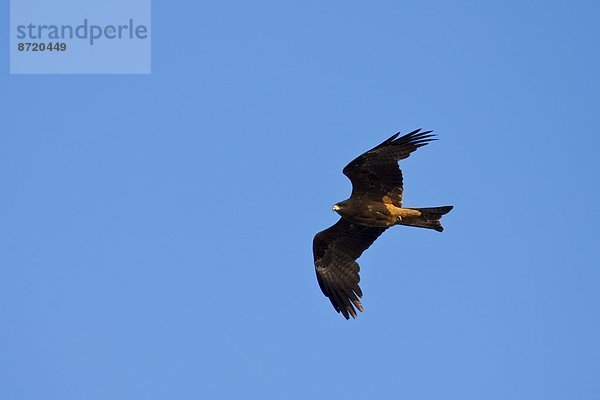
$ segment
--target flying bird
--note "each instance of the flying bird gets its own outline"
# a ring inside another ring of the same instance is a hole
[[[440,222],[441,217],[451,211],[454,206],[446,206],[426,208],[406,208],[402,206],[403,194],[403,175],[397,161],[408,158],[411,153],[435,140],[432,131],[423,131],[419,129],[398,138],[400,133],[395,134],[377,146],[354,159],[342,170],[352,183],[351,197],[334,205],[333,210],[341,216],[338,222],[329,228],[315,235],[313,242],[314,261],[318,283],[324,295],[328,297],[335,310],[346,318],[357,316],[356,309],[362,312],[363,308],[359,299],[363,296],[359,285],[359,275],[360,267],[356,261],[386,229],[396,225],[403,225],[431,229],[441,232],[443,228]]]

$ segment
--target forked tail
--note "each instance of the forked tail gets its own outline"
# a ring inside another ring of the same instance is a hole
[[[433,229],[439,232],[443,232],[443,227],[440,222],[441,217],[449,212],[453,209],[453,206],[441,206],[443,207],[420,208],[413,208],[421,213],[420,217],[410,218],[406,218],[398,222],[398,224],[403,225],[419,227]]]

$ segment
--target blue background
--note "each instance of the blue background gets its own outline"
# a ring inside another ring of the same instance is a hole
[[[252,2],[153,4],[153,73],[149,76],[9,76],[8,48],[0,51],[2,128],[0,139],[0,399],[321,399],[342,398],[471,399],[600,399],[600,373],[598,139],[600,6],[591,1],[467,2],[360,2],[354,1]],[[351,322],[336,314],[316,284],[311,249],[313,235],[338,220],[330,206],[350,194],[350,184],[340,171],[349,160],[399,130],[406,132],[416,127],[433,128],[441,138],[404,161],[406,205],[420,206],[456,205],[444,220],[444,233],[400,227],[387,231],[361,258],[364,313]]]

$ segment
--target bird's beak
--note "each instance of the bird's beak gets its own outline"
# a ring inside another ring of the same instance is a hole
[[[340,208],[336,203],[332,208],[333,211],[337,211],[341,209]]]

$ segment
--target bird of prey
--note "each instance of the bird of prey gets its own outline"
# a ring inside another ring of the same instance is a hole
[[[318,283],[324,295],[328,297],[335,310],[346,318],[357,316],[355,308],[362,312],[363,308],[359,300],[362,294],[359,284],[359,266],[356,260],[387,229],[396,225],[402,225],[432,229],[441,232],[443,228],[440,222],[441,217],[449,212],[454,206],[447,206],[427,208],[406,208],[402,206],[403,194],[403,175],[397,161],[407,158],[412,152],[434,140],[434,135],[429,131],[418,129],[398,138],[399,132],[377,146],[354,159],[342,170],[352,183],[351,197],[334,205],[333,210],[341,216],[338,222],[315,236],[313,242],[314,261]]]

